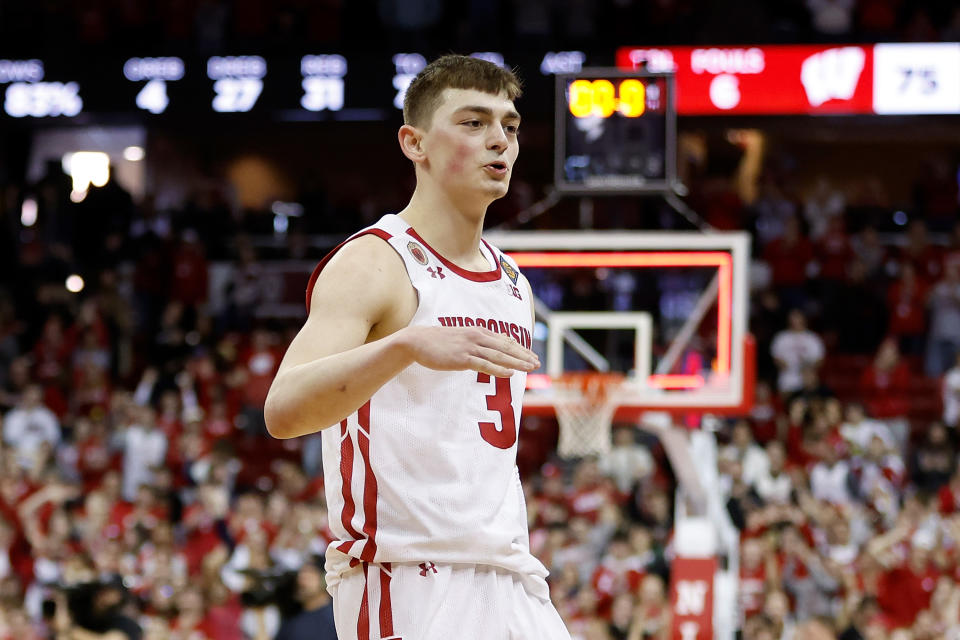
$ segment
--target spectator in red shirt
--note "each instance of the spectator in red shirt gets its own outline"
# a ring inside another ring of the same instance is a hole
[[[239,387],[242,397],[242,413],[245,419],[245,429],[250,433],[266,434],[266,429],[263,417],[263,409],[267,394],[283,354],[275,347],[275,336],[265,329],[259,328],[253,331],[250,347],[239,356],[233,378],[233,383]]]
[[[177,631],[180,638],[188,638],[192,640],[214,640],[214,631],[210,622],[207,617],[203,592],[197,586],[187,585],[181,591],[176,599],[176,608],[177,614],[170,624],[171,631]]]
[[[909,410],[910,390],[910,371],[906,363],[901,360],[896,341],[891,337],[882,342],[871,365],[862,372],[860,383],[861,393],[869,414],[880,419],[906,418]],[[902,441],[905,433],[894,433]]]
[[[900,251],[899,260],[902,266],[906,264],[912,264],[918,278],[926,284],[934,283],[940,276],[942,272],[943,253],[940,248],[929,243],[926,222],[921,219],[916,219],[910,223],[907,234],[907,245]]]
[[[208,269],[207,262],[203,247],[199,241],[199,236],[195,230],[186,228],[181,235],[180,243],[173,253],[172,260],[171,295],[172,299],[180,302],[187,306],[195,306],[206,302],[208,294]]]
[[[926,329],[926,306],[928,286],[917,278],[915,266],[910,262],[904,262],[901,268],[900,276],[890,287],[887,292],[887,306],[889,313],[888,331],[899,339],[900,347],[903,352],[910,355],[922,355],[924,346]]]
[[[826,231],[817,241],[815,251],[819,269],[819,277],[823,280],[834,282],[840,282],[845,279],[847,266],[853,254],[848,234],[845,229],[845,223],[842,217],[832,217],[827,224]]]
[[[941,487],[938,493],[939,512],[945,515],[957,513],[960,509],[960,466],[954,472],[949,482]]]
[[[807,295],[805,289],[808,278],[808,268],[814,256],[813,247],[809,240],[803,236],[799,220],[795,216],[788,219],[782,236],[770,242],[764,251],[763,258],[770,266],[772,273],[772,281],[786,307],[801,308],[805,305]]]
[[[911,627],[921,611],[929,607],[931,599],[939,574],[931,559],[931,551],[936,543],[935,536],[924,530],[920,530],[912,535],[908,558],[905,562],[889,570],[880,581],[878,599],[883,610],[889,618],[891,628]]]

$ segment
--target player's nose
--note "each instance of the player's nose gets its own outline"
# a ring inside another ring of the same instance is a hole
[[[508,140],[505,132],[502,127],[492,126],[494,127],[490,127],[490,133],[487,142],[488,149],[502,151],[507,148]]]

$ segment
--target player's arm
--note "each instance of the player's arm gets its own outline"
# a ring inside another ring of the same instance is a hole
[[[322,270],[313,288],[309,318],[289,347],[272,384],[264,408],[268,431],[276,438],[290,438],[315,432],[340,422],[364,404],[382,386],[414,362],[436,370],[474,370],[505,378],[517,370],[529,371],[539,366],[535,354],[508,338],[478,327],[406,327],[416,308],[415,294],[401,259],[387,243],[370,235],[351,241],[336,254]]]

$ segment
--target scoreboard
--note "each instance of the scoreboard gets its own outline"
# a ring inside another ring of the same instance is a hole
[[[430,58],[418,52],[342,54],[333,51],[284,56],[265,56],[253,54],[227,54],[202,57],[161,56],[0,59],[0,124],[44,118],[71,118],[80,123],[102,120],[136,120],[150,122],[171,118],[222,118],[217,114],[253,114],[272,121],[352,120],[381,120],[398,117],[408,85]],[[472,55],[505,67],[518,67],[531,100],[524,100],[525,111],[551,110],[552,78],[554,73],[579,71],[587,57],[581,51],[550,51],[538,53],[520,52],[512,59],[499,52],[476,52]]]
[[[579,73],[558,75],[556,81],[555,122],[556,126],[554,182],[558,191],[569,193],[665,192],[671,190],[676,182],[676,122],[673,101],[673,74],[659,74],[607,69],[585,69]]]
[[[150,123],[170,118],[235,123],[229,114],[250,114],[269,121],[378,120],[397,118],[407,85],[434,55],[423,51],[327,51],[266,55],[253,51],[224,51],[211,56],[70,54],[15,58],[0,55],[0,126],[46,119],[70,119],[77,123],[128,121]],[[960,42],[922,43],[634,47],[595,52],[572,51],[477,51],[473,55],[519,71],[525,85],[521,111],[539,117],[552,113],[555,96],[554,75],[579,73],[586,67],[613,67],[626,72],[644,71],[674,74],[677,115],[875,115],[960,114]],[[609,112],[610,124],[632,116],[630,109],[644,109],[637,119],[652,118],[649,88],[642,81],[605,84],[600,77],[575,85],[571,116],[590,111],[592,119]]]

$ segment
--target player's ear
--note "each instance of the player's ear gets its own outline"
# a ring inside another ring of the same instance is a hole
[[[422,163],[425,159],[425,153],[422,145],[423,137],[422,132],[414,126],[405,123],[398,131],[398,140],[402,151],[406,157],[415,163]]]

